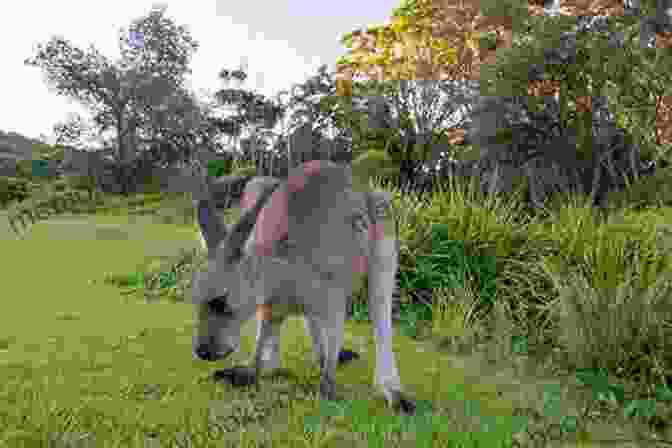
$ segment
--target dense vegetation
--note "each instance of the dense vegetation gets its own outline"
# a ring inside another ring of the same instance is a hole
[[[493,96],[476,100],[469,129],[470,142],[477,148],[479,166],[469,175],[441,179],[426,201],[378,182],[393,176],[418,176],[419,156],[427,154],[425,143],[398,97],[413,96],[413,83],[354,84],[352,94],[386,107],[372,111],[353,100],[345,108],[333,77],[321,70],[292,101],[314,120],[314,129],[337,127],[360,157],[355,159],[355,170],[379,161],[385,176],[371,176],[372,186],[392,190],[401,246],[396,312],[402,380],[429,404],[429,420],[399,423],[375,405],[356,398],[369,393],[367,384],[356,389],[345,404],[354,408],[317,426],[308,416],[321,411],[304,389],[316,383],[313,371],[298,361],[306,346],[287,349],[284,359],[296,374],[290,381],[264,381],[265,393],[191,385],[194,371],[182,366],[164,340],[146,341],[142,354],[158,363],[179,364],[183,398],[178,402],[167,389],[157,393],[173,406],[167,422],[151,423],[155,401],[125,396],[78,410],[60,403],[62,410],[35,417],[43,401],[37,393],[30,401],[11,388],[1,391],[7,402],[21,403],[14,414],[0,412],[2,438],[17,443],[48,439],[56,434],[83,433],[130,444],[156,436],[165,444],[187,436],[193,444],[219,443],[229,431],[258,445],[266,436],[281,447],[306,442],[321,446],[353,446],[349,434],[369,432],[369,443],[386,441],[382,433],[400,431],[404,425],[421,425],[433,447],[463,442],[464,446],[499,446],[548,446],[587,442],[660,446],[672,444],[672,282],[671,171],[667,164],[669,145],[655,143],[652,111],[630,112],[636,103],[652,103],[671,81],[648,62],[653,53],[638,46],[639,23],[626,18],[612,23],[599,19],[570,30],[569,22],[540,17],[528,21],[531,37],[544,32],[545,39],[523,38],[489,71]],[[188,301],[192,270],[205,261],[201,249],[196,248],[163,258],[94,277],[100,295],[132,297],[157,308],[176,310]],[[170,194],[157,190],[137,195],[97,195],[94,200],[81,199],[81,210],[93,226],[115,214],[123,223],[143,214],[173,225],[170,233],[195,232],[193,207],[188,194]],[[499,370],[528,368],[557,380],[551,386],[524,372],[508,378],[525,398],[510,406],[502,390],[481,392],[473,378],[490,387],[498,379],[485,373],[493,363]],[[565,83],[559,101],[521,99],[520,90],[531,79],[542,80],[555,77]],[[10,214],[91,184],[67,184],[62,179],[40,183],[41,192],[7,210]],[[349,331],[358,336],[369,330],[363,290],[353,298]],[[233,404],[224,417],[199,412],[199,420],[185,410],[192,399],[203,408],[218,400]],[[214,163],[207,167],[211,176],[254,173],[251,165]],[[447,355],[462,361],[482,356],[488,361],[458,375]],[[514,167],[507,189],[492,181],[493,166]],[[37,390],[31,371],[9,375],[6,384],[23,383],[28,391]],[[80,393],[94,398],[117,393],[114,380]],[[112,367],[126,373],[137,367],[131,342],[122,353],[129,358]],[[501,423],[501,433],[484,431],[488,415]],[[589,115],[575,101],[586,94],[594,98]],[[272,421],[286,425],[282,435],[261,430]],[[188,341],[171,328],[165,331],[187,352]],[[451,154],[467,158],[465,146],[448,145]],[[293,322],[288,331],[301,342],[303,328]],[[476,401],[483,405],[476,419],[465,406]],[[370,414],[381,418],[382,434],[366,417]],[[128,391],[151,385],[131,378]],[[418,88],[436,92],[445,87],[432,83]],[[619,58],[630,61],[620,69],[608,65]],[[544,389],[539,403],[529,383]],[[402,446],[418,446],[419,440],[394,441]],[[150,105],[138,116],[150,123]],[[237,217],[234,208],[223,216],[229,223]],[[590,49],[598,49],[605,59],[592,59]],[[132,402],[138,415],[121,412]],[[364,374],[353,369],[342,374],[360,378]],[[15,430],[31,420],[30,432]],[[70,371],[85,368],[71,360]],[[86,260],[77,262],[78,270],[86,270]],[[441,142],[441,133],[432,128],[432,136]],[[254,103],[265,104],[262,98],[248,96]],[[0,343],[12,346],[11,334]],[[19,178],[35,182],[25,171]],[[656,169],[643,168],[652,159]],[[32,247],[45,250],[39,239]],[[364,360],[368,373],[373,359]],[[510,95],[500,95],[508,85]]]

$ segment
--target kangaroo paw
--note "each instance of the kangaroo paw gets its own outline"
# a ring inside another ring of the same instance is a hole
[[[345,349],[341,350],[338,357],[338,361],[339,365],[342,365],[347,363],[353,360],[359,359],[360,355],[358,353],[348,350]]]
[[[390,391],[391,398],[388,402],[389,406],[402,414],[407,415],[414,415],[416,410],[416,406],[414,402],[404,396],[401,392],[397,391]]]
[[[414,415],[416,410],[416,405],[411,401],[402,397],[399,402],[399,404],[398,408],[400,412],[406,415]]]
[[[336,400],[335,383],[334,381],[326,378],[322,376],[320,384],[320,398],[323,400],[333,401]]]
[[[214,381],[225,380],[234,386],[239,387],[248,386],[257,382],[257,375],[254,368],[245,366],[236,366],[232,368],[214,371],[213,377]]]

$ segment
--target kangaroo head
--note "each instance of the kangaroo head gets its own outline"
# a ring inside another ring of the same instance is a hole
[[[303,246],[311,249],[328,245],[321,241],[320,226],[325,219],[340,220],[341,216],[328,210],[336,209],[332,203],[337,198],[340,204],[347,204],[341,197],[350,183],[346,171],[334,164],[325,164],[315,161],[298,166],[281,186],[269,179],[257,178],[249,182],[260,185],[255,195],[247,184],[242,202],[244,211],[239,221],[229,229],[216,218],[208,186],[202,183],[197,198],[198,223],[208,251],[208,267],[194,274],[192,286],[193,300],[197,310],[197,329],[194,344],[194,355],[200,359],[221,359],[238,349],[241,325],[254,314],[259,303],[284,287],[286,280],[295,278],[304,266],[300,263],[294,264],[281,257],[273,256],[279,242],[289,237],[288,230],[290,219],[296,229],[294,238],[301,237]],[[251,246],[246,244],[257,222],[259,223]],[[341,231],[335,238],[344,239]],[[326,194],[330,199],[326,203],[323,197]],[[329,254],[323,250],[317,256]]]
[[[207,247],[208,255],[207,267],[195,272],[192,283],[192,299],[196,309],[196,329],[194,341],[194,356],[199,359],[212,361],[224,358],[238,349],[241,327],[255,312],[257,303],[256,297],[262,293],[263,283],[261,277],[263,260],[258,257],[245,255],[244,246],[251,233],[261,209],[274,189],[261,190],[252,207],[246,210],[235,225],[228,227],[219,221],[214,212],[214,205],[211,199],[202,199],[197,201],[198,224]]]

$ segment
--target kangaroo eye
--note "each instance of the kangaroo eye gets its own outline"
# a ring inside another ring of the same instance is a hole
[[[208,307],[210,311],[219,315],[223,315],[224,316],[233,314],[233,312],[229,306],[227,302],[227,295],[221,296],[211,299],[208,303]]]

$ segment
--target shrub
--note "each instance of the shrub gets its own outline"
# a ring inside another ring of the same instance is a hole
[[[50,183],[51,188],[55,191],[58,192],[62,192],[67,190],[68,189],[68,185],[67,180],[63,178],[60,178]]]
[[[414,269],[401,272],[401,287],[407,291],[442,288],[453,288],[457,286],[463,286],[464,278],[469,277],[477,279],[478,293],[481,303],[485,305],[491,305],[495,302],[496,290],[496,267],[494,257],[485,255],[473,255],[469,253],[463,242],[450,239],[449,225],[444,224],[432,224],[431,229],[431,252],[422,255],[418,254],[416,258],[417,263]]]
[[[161,180],[158,176],[150,175],[143,181],[139,188],[139,192],[143,194],[156,194],[162,192],[161,184]]]
[[[25,200],[30,196],[31,184],[27,179],[15,177],[0,177],[0,205],[4,208],[12,202],[19,202]]]
[[[233,161],[219,159],[208,162],[207,167],[207,172],[209,177],[220,177],[231,173],[233,166]]]
[[[234,167],[232,171],[232,175],[237,176],[255,176],[257,173],[257,169],[254,163],[249,163],[245,164],[239,163],[241,164],[234,164]]]
[[[96,185],[93,177],[91,176],[68,176],[66,182],[69,187],[76,190],[85,190],[89,191],[95,189]]]
[[[21,160],[17,162],[16,169],[16,178],[28,179],[31,177],[32,171],[31,160]]]
[[[615,191],[607,193],[607,201],[609,205],[615,208],[620,208],[627,207],[635,209],[640,209],[655,206],[667,206],[672,205],[672,171],[668,169],[661,169],[651,175],[642,177],[628,187],[621,191]]]

